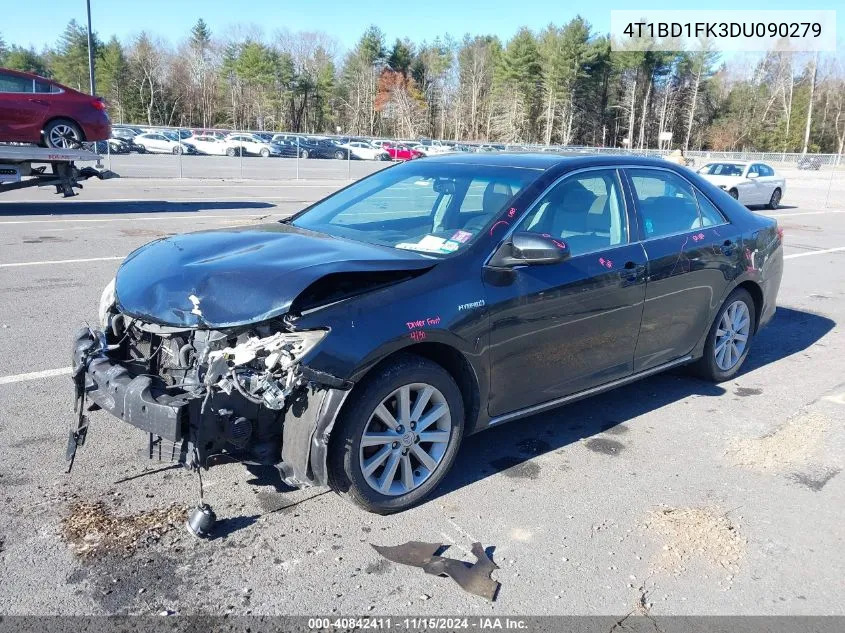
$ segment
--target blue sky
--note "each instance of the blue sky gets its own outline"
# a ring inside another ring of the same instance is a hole
[[[402,0],[91,0],[94,31],[104,40],[114,34],[124,41],[143,30],[151,31],[176,44],[182,39],[198,17],[203,17],[216,35],[225,35],[232,25],[258,25],[269,38],[278,29],[323,31],[337,39],[343,49],[352,47],[368,24],[376,24],[385,32],[389,42],[406,36],[417,42],[448,33],[458,38],[467,32],[474,34],[494,34],[506,40],[522,25],[538,30],[549,23],[563,24],[580,12],[600,33],[610,28],[610,9],[726,9],[747,8],[733,0],[694,0],[686,5],[668,1],[634,3],[617,0],[593,0],[587,3],[564,3],[557,0],[421,0],[414,2]],[[0,26],[0,33],[7,42],[39,48],[55,42],[69,20],[75,18],[83,24],[86,19],[85,0],[41,0],[37,2],[15,3],[14,11],[4,10]],[[822,0],[811,5],[813,9],[838,9],[837,29],[840,40],[845,34],[845,5],[833,0]],[[762,8],[770,10],[809,8],[795,0],[768,0]]]

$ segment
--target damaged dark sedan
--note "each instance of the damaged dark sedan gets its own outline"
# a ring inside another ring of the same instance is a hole
[[[406,509],[428,496],[452,466],[464,435],[520,418],[681,365],[691,365],[698,374],[716,382],[734,377],[747,357],[754,334],[773,317],[783,264],[782,235],[775,220],[755,214],[691,171],[659,160],[619,156],[566,156],[521,154],[450,154],[388,168],[354,183],[282,222],[164,237],[130,253],[102,295],[99,329],[83,328],[74,340],[73,361],[78,413],[69,443],[69,458],[85,438],[89,411],[100,408],[147,433],[149,445],[198,471],[224,459],[277,467],[288,485],[326,485],[372,512],[387,513]]]

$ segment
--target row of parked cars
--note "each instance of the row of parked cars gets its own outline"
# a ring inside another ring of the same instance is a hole
[[[243,132],[229,133],[205,130],[149,130],[123,125],[113,127],[111,139],[96,143],[94,149],[101,153],[153,153],[242,156],[318,158],[348,160],[414,160],[428,155],[468,150],[425,139],[418,143],[408,144],[386,139],[369,139],[353,137],[329,138],[290,134],[277,134],[261,132]]]

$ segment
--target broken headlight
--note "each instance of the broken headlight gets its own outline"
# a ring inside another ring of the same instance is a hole
[[[203,382],[209,387],[214,386],[229,393],[234,389],[249,401],[262,404],[272,409],[282,409],[285,400],[297,383],[298,375],[297,367],[300,360],[328,334],[328,330],[309,330],[293,332],[278,332],[265,337],[252,336],[237,345],[213,351],[208,354],[208,364]]]
[[[115,291],[115,277],[105,287],[101,295],[98,311],[99,323],[104,330],[108,328],[109,324],[109,313],[115,305],[116,298]]]

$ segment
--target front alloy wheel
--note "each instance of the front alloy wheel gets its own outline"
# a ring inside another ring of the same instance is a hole
[[[452,376],[441,366],[427,359],[411,354],[402,354],[386,362],[369,374],[356,386],[344,406],[330,440],[327,466],[331,488],[367,510],[381,514],[387,514],[407,509],[423,500],[445,476],[457,454],[464,428],[463,398]]]
[[[417,488],[433,474],[442,461],[449,442],[452,427],[449,407],[443,394],[432,386],[424,383],[415,383],[398,388],[382,401],[373,413],[365,429],[360,443],[359,464],[367,484],[374,490],[382,494],[393,496],[405,494]]]

